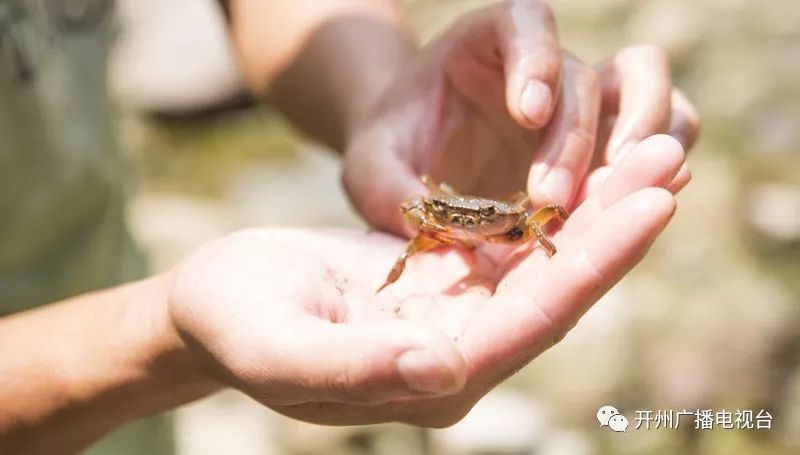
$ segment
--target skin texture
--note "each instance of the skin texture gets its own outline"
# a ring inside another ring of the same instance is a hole
[[[252,93],[265,99],[310,135],[337,150],[342,150],[358,117],[364,114],[393,77],[413,56],[417,46],[412,32],[406,21],[402,0],[230,0],[228,9],[232,36],[239,58],[241,70]],[[280,20],[280,26],[275,26],[275,20]]]
[[[402,239],[381,233],[346,230],[254,229],[236,233],[208,244],[168,273],[140,282],[84,296],[0,320],[0,450],[4,453],[75,453],[107,431],[127,421],[179,405],[228,386],[237,388],[278,412],[305,421],[336,425],[397,421],[440,428],[458,422],[485,393],[564,337],[587,309],[637,263],[671,218],[676,203],[667,188],[684,163],[684,151],[674,139],[661,135],[644,140],[614,167],[605,182],[585,199],[553,238],[559,251],[550,258],[539,248],[521,247],[499,260],[482,250],[445,249],[411,258],[402,280],[378,296],[373,293],[385,270],[406,245]],[[24,344],[30,333],[49,333],[42,343]]]
[[[507,1],[463,17],[438,40],[417,53],[398,2],[357,0],[233,0],[228,5],[232,31],[246,78],[254,93],[268,98],[300,127],[344,153],[344,183],[357,208],[376,227],[409,235],[397,207],[407,196],[425,193],[418,176],[426,172],[468,194],[497,197],[528,187],[535,202],[554,201],[573,209],[571,218],[552,237],[559,251],[550,259],[539,247],[444,249],[411,259],[401,281],[376,297],[374,291],[407,241],[387,234],[350,231],[250,230],[212,242],[168,273],[125,286],[83,296],[0,320],[0,453],[74,453],[121,423],[185,403],[226,386],[236,387],[279,412],[303,420],[339,425],[398,421],[437,427],[457,422],[483,394],[563,337],[587,309],[640,260],[675,210],[673,195],[691,178],[680,144],[667,136],[646,136],[667,131],[689,147],[697,134],[697,120],[691,105],[672,87],[663,53],[641,46],[621,51],[595,70],[560,50],[549,8],[532,0]],[[30,344],[30,334],[48,333],[43,343]]]
[[[555,202],[570,210],[576,206],[584,179],[590,170],[607,165],[613,153],[652,134],[668,132],[689,148],[697,135],[698,119],[689,102],[670,102],[684,97],[672,86],[665,54],[652,46],[636,46],[624,49],[595,69],[559,49],[550,11],[538,1],[502,2],[466,16],[411,60],[402,72],[398,73],[369,112],[357,126],[345,152],[344,183],[356,207],[374,226],[411,236],[397,207],[407,195],[426,192],[418,178],[424,174],[453,185],[463,193],[498,198],[519,190],[528,190],[535,207]],[[538,87],[548,87],[537,103],[524,104],[522,95],[528,82]],[[674,188],[686,183],[689,174],[678,175]]]
[[[396,421],[440,428],[458,421],[486,392],[563,337],[582,314],[638,261],[669,220],[676,206],[672,195],[665,189],[684,163],[684,152],[676,140],[658,135],[643,142],[616,166],[601,188],[585,200],[553,238],[559,250],[551,259],[539,248],[522,247],[498,264],[482,253],[449,248],[411,258],[403,279],[376,297],[374,290],[385,270],[405,246],[402,240],[381,233],[262,229],[244,231],[208,245],[176,268],[170,302],[172,319],[186,340],[209,362],[218,366],[223,380],[279,412],[301,420],[336,425]],[[426,353],[408,359],[400,356],[411,351]]]
[[[403,13],[402,2],[393,0],[279,0],[267,2],[255,0],[230,0],[229,11],[232,34],[250,91],[268,100],[299,127],[338,151],[344,156],[343,182],[357,210],[375,227],[406,236],[412,236],[397,208],[407,196],[425,193],[420,178],[424,173],[451,184],[465,193],[495,198],[526,189],[535,207],[556,202],[571,211],[582,198],[584,179],[590,170],[609,165],[612,155],[622,155],[649,134],[669,133],[688,150],[697,138],[699,122],[693,107],[672,84],[667,56],[659,48],[644,45],[627,47],[593,67],[560,49],[553,13],[545,3],[534,0],[504,1],[464,16],[435,41],[419,51]],[[675,178],[671,190],[686,185],[691,175],[687,167]],[[267,18],[281,17],[282,27],[271,27]]]
[[[207,395],[220,387],[192,356],[186,356],[187,349],[168,317],[168,281],[164,275],[102,291],[88,294],[0,319],[0,423],[0,454],[65,454],[76,453],[104,434],[133,419],[165,410]]]

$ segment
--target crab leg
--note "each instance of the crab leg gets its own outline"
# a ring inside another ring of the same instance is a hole
[[[557,251],[555,245],[546,237],[540,224],[533,220],[529,220],[528,222],[536,237],[538,242],[547,250],[550,256],[554,255]]]
[[[568,212],[561,206],[557,204],[550,204],[539,209],[530,216],[531,220],[536,222],[541,225],[547,224],[551,219],[556,218],[563,222],[569,217]]]
[[[530,215],[526,222],[532,230],[538,241],[548,252],[550,256],[556,254],[556,248],[552,242],[546,237],[543,231],[542,226],[546,224],[555,217],[563,222],[568,218],[568,214],[564,208],[557,204],[549,204]]]
[[[406,250],[402,253],[389,273],[384,284],[376,291],[376,295],[387,286],[395,282],[400,277],[404,270],[407,259],[415,254],[431,250],[439,246],[444,245],[449,242],[428,234],[419,234],[409,242]]]
[[[425,185],[431,193],[436,194],[457,195],[458,193],[454,188],[446,183],[441,183],[437,184],[429,175],[422,175],[420,179]]]

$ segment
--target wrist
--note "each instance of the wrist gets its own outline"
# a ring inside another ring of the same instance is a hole
[[[166,273],[110,290],[104,305],[97,305],[92,317],[109,325],[105,328],[96,327],[94,336],[87,340],[87,344],[74,350],[74,355],[65,354],[64,371],[74,371],[76,375],[64,378],[65,389],[75,405],[75,410],[66,411],[78,422],[102,421],[104,426],[86,435],[88,442],[130,421],[150,415],[161,413],[211,394],[223,387],[212,378],[210,370],[181,338],[169,315],[169,291],[171,284],[171,275]]]
[[[343,152],[354,136],[372,117],[400,74],[414,58],[417,52],[416,42],[410,32],[402,29],[374,29],[373,42],[383,42],[380,51],[376,49],[365,49],[361,52],[374,53],[376,55],[364,55],[357,61],[370,62],[369,65],[355,65],[343,77],[344,81],[341,88],[337,91],[338,104],[343,124],[342,140]]]
[[[70,372],[62,377],[63,390],[74,406],[63,410],[77,422],[101,421],[103,426],[86,435],[88,442],[132,420],[166,411],[208,395],[221,388],[190,348],[182,340],[169,317],[168,298],[170,274],[163,274],[99,293],[99,299],[88,309],[86,336],[81,344],[61,354],[61,371]]]
[[[410,26],[397,14],[372,12],[371,7],[366,11],[338,11],[313,26],[306,25],[307,32],[302,39],[303,46],[286,56],[268,59],[259,54],[250,55],[245,49],[267,38],[241,37],[239,46],[249,86],[256,94],[267,95],[272,104],[304,131],[337,151],[343,151],[354,128],[365,118],[400,71],[416,53],[416,41]],[[281,65],[271,65],[269,70],[259,67],[266,60],[277,60]],[[237,33],[247,35],[242,27]]]
[[[79,451],[104,434],[133,419],[163,411],[206,395],[219,388],[178,335],[168,317],[167,304],[168,274],[110,289],[89,294],[5,318],[0,323],[0,423],[0,452],[13,452],[23,448],[31,452],[70,452]]]
[[[173,322],[169,307],[169,295],[172,284],[172,273],[168,272],[137,283],[141,297],[127,302],[126,317],[132,321],[128,344],[136,346],[141,354],[132,359],[131,366],[154,398],[149,406],[145,403],[139,411],[141,415],[156,413],[197,399],[221,389],[223,385],[215,379],[213,366],[202,356],[186,343]],[[137,332],[141,333],[142,337],[136,336]]]

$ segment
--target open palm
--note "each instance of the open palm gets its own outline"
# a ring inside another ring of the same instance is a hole
[[[487,391],[562,338],[588,308],[638,262],[671,217],[676,203],[666,188],[685,161],[681,145],[665,135],[646,139],[617,166],[599,190],[584,201],[554,237],[559,252],[550,258],[538,248],[525,245],[499,262],[483,252],[446,248],[413,257],[400,280],[376,296],[375,290],[405,245],[404,240],[384,234],[355,231],[321,231],[255,228],[212,243],[176,268],[170,304],[173,321],[200,358],[209,362],[220,381],[238,388],[281,413],[307,421],[331,424],[360,424],[397,420],[423,426],[444,426],[458,421]]]

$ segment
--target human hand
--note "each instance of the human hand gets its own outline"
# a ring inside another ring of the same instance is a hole
[[[559,250],[552,258],[531,244],[522,246],[498,264],[482,252],[447,247],[411,258],[400,280],[376,296],[375,290],[405,245],[396,237],[373,232],[266,229],[248,230],[211,243],[176,268],[169,300],[171,319],[196,357],[205,361],[221,382],[239,388],[266,406],[296,419],[325,424],[362,424],[391,421],[438,427],[456,423],[486,392],[562,338],[592,304],[638,262],[672,216],[676,202],[666,189],[685,161],[681,145],[667,136],[656,136],[643,141],[617,165],[600,188],[592,191],[553,238]]]
[[[410,234],[397,207],[405,197],[426,192],[418,179],[423,173],[450,184],[462,193],[498,198],[526,188],[536,206],[555,201],[571,210],[579,202],[590,171],[595,186],[608,174],[609,166],[643,138],[660,132],[675,136],[687,150],[696,138],[698,123],[693,108],[672,84],[665,52],[651,46],[635,46],[624,49],[594,69],[560,49],[552,13],[544,3],[533,0],[518,0],[499,3],[465,16],[437,40],[421,51],[384,91],[383,95],[352,129],[344,163],[344,183],[356,207],[374,226],[397,233]],[[670,189],[676,190],[689,180],[688,168],[681,171]]]

